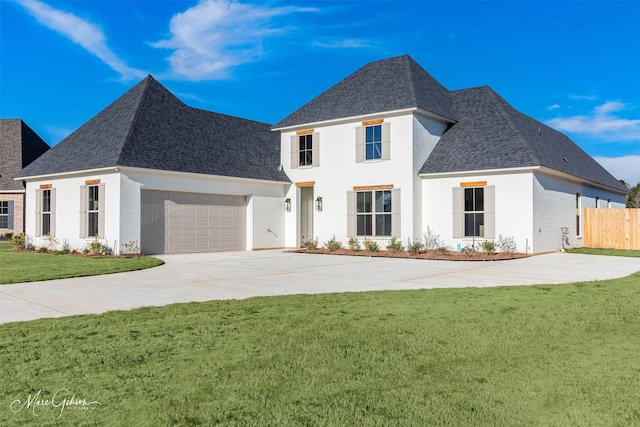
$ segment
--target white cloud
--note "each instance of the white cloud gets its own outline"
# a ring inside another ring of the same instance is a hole
[[[628,183],[633,186],[640,183],[640,155],[626,155],[628,156],[616,157],[607,157],[597,156],[593,158],[606,169],[615,177],[618,179],[623,179]]]
[[[139,78],[143,77],[146,73],[130,67],[109,48],[106,42],[106,38],[101,29],[95,25],[76,16],[70,13],[59,10],[37,0],[18,0],[17,2],[23,7],[43,25],[53,30],[66,37],[100,59],[112,69],[120,74],[124,80]]]
[[[366,40],[356,39],[343,39],[341,40],[321,41],[317,41],[313,43],[314,46],[322,48],[335,49],[355,49],[370,48],[375,46],[372,43]]]
[[[593,112],[589,115],[579,115],[568,117],[561,117],[548,120],[547,124],[561,131],[583,134],[591,137],[603,139],[607,141],[623,141],[640,140],[640,119],[630,119],[622,118],[613,113],[619,112],[625,109],[625,105],[617,101],[610,101],[594,108]]]
[[[561,107],[559,104],[554,104],[547,107],[547,110],[551,111],[557,109]]]
[[[278,27],[274,21],[279,17],[301,12],[316,11],[312,8],[286,7],[269,8],[253,4],[245,4],[230,0],[202,0],[197,5],[172,17],[170,24],[171,38],[153,43],[154,47],[172,49],[173,53],[168,57],[174,74],[193,80],[209,80],[227,77],[232,67],[257,60],[264,55],[263,42],[266,38],[280,35],[288,30],[286,26]]]
[[[593,101],[598,99],[598,97],[593,95],[579,95],[571,94],[573,95],[569,95],[569,98],[573,100],[584,100]]]

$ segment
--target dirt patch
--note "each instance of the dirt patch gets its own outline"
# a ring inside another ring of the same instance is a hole
[[[433,251],[422,251],[415,255],[410,254],[408,251],[385,251],[373,252],[365,250],[355,251],[348,249],[340,249],[332,251],[331,250],[322,248],[323,249],[302,249],[289,251],[297,253],[320,254],[354,256],[381,257],[400,258],[440,260],[459,261],[496,261],[516,259],[530,257],[530,254],[516,253],[498,253],[491,255],[480,252]]]

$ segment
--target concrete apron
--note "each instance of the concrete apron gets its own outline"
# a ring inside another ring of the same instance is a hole
[[[640,270],[640,259],[632,258],[555,253],[508,261],[442,261],[287,253],[280,250],[250,252],[232,252],[157,256],[165,261],[165,265],[146,270],[108,275],[17,284],[0,285],[0,323],[82,314],[101,313],[113,310],[126,310],[146,306],[161,306],[173,303],[244,298],[260,296],[389,290],[555,284],[609,279],[626,276]]]

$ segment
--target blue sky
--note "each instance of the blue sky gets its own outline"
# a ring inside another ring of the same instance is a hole
[[[408,53],[449,90],[488,85],[519,110],[569,135],[573,140],[617,177],[633,184],[640,182],[640,1],[499,1],[495,2],[475,1],[262,1],[197,0],[185,1],[100,1],[0,0],[0,118],[21,118],[52,146],[56,144],[150,73],[190,106],[271,123],[277,122],[366,63]]]

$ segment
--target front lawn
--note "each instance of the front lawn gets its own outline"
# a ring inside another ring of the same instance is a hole
[[[0,366],[4,367],[0,388],[0,425],[110,425],[349,426],[408,425],[495,426],[640,425],[640,291],[640,272],[622,279],[563,285],[301,295],[186,304],[0,325]]]
[[[76,277],[99,275],[145,269],[163,264],[160,259],[149,257],[135,257],[131,258],[113,257],[92,257],[24,251],[13,251],[11,243],[0,243],[0,284],[29,282]]]
[[[640,257],[640,250],[630,250],[612,249],[592,248],[588,248],[582,247],[580,248],[574,248],[566,249],[566,252],[570,253],[583,254],[603,255],[610,256],[638,257]]]

